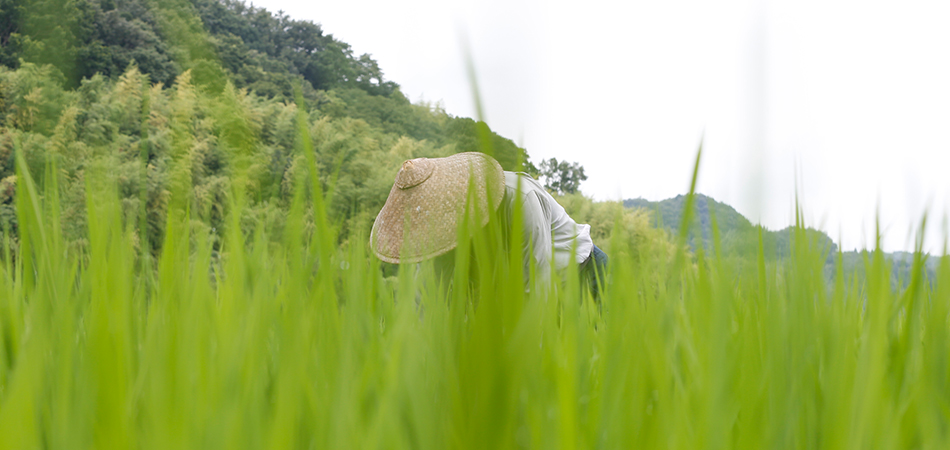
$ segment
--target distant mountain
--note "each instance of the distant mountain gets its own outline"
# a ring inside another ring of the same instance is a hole
[[[696,194],[695,198],[696,208],[696,218],[702,232],[702,238],[705,243],[710,242],[712,235],[712,216],[714,215],[719,230],[721,234],[734,230],[750,231],[754,228],[751,222],[729,205],[722,203],[702,194]],[[624,200],[623,205],[628,208],[640,208],[658,212],[655,216],[657,226],[666,228],[673,232],[677,232],[682,221],[682,216],[687,196],[679,195],[673,198],[656,202],[649,201],[642,198]]]
[[[757,253],[758,235],[760,228],[763,235],[763,244],[767,257],[772,259],[788,257],[791,247],[793,226],[777,231],[772,231],[753,224],[732,207],[703,194],[696,194],[694,217],[689,241],[694,250],[701,239],[705,250],[711,250],[713,241],[713,219],[715,219],[723,252],[727,255],[736,254],[741,255]],[[682,222],[686,199],[686,195],[679,195],[673,198],[655,202],[640,198],[623,200],[624,206],[630,208],[642,208],[655,212],[656,225],[677,235]],[[828,235],[818,230],[808,229],[805,234],[817,244],[815,248],[827,253],[829,257],[837,251],[837,246]]]
[[[691,227],[689,243],[695,250],[700,242],[706,252],[713,249],[713,218],[717,226],[723,255],[729,257],[753,256],[758,254],[758,234],[761,229],[764,253],[767,259],[772,261],[786,258],[790,255],[794,237],[794,227],[787,227],[781,230],[773,231],[752,223],[732,207],[703,194],[696,194],[694,219]],[[666,229],[675,234],[679,233],[687,196],[679,195],[673,198],[654,202],[640,198],[623,200],[626,208],[640,208],[653,211],[657,227]],[[827,234],[819,230],[808,228],[805,234],[809,241],[809,248],[825,255],[825,271],[829,278],[834,276],[839,247]],[[905,285],[909,282],[908,278],[915,254],[907,252],[885,253],[885,257],[889,264],[893,281]],[[864,260],[871,260],[868,252],[849,251],[841,253],[845,273],[857,273],[863,277],[865,267]],[[926,262],[928,274],[933,280],[939,258],[928,256]]]
[[[891,253],[885,253],[885,259],[889,265],[888,269],[893,283],[906,287],[910,281],[910,274],[914,263],[915,253],[899,251]],[[855,273],[862,277],[866,270],[867,262],[871,261],[872,255],[869,251],[849,251],[841,253],[844,273]],[[929,281],[935,280],[940,258],[936,256],[924,254],[924,263]],[[826,272],[835,268],[826,268]]]

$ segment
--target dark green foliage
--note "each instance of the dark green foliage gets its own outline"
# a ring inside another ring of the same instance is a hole
[[[24,0],[18,17],[20,21],[16,45],[20,53],[19,57],[26,61],[40,65],[52,65],[63,75],[66,86],[75,87],[78,83],[80,76],[77,65],[77,59],[80,43],[84,36],[83,22],[86,18],[81,3],[73,0]]]
[[[20,49],[19,34],[23,5],[20,0],[0,0],[0,64],[9,67],[15,67],[19,64],[18,57],[18,53]]]
[[[518,171],[528,154],[509,140],[495,134],[484,123],[453,117],[437,106],[411,104],[394,83],[384,80],[380,67],[367,55],[355,56],[348,45],[322,33],[321,26],[232,1],[193,0],[36,0],[28,4],[0,0],[0,57],[9,69],[0,69],[0,180],[14,192],[13,141],[20,140],[26,164],[37,183],[44,186],[48,166],[55,165],[63,202],[63,230],[69,242],[82,247],[85,227],[85,177],[90,165],[115,165],[126,220],[146,223],[139,240],[157,254],[162,245],[169,199],[176,190],[184,191],[194,220],[202,222],[219,238],[225,229],[236,174],[247,180],[244,231],[249,237],[255,221],[264,220],[272,230],[280,229],[305,160],[295,136],[297,105],[289,100],[297,84],[306,103],[321,188],[330,194],[326,212],[344,241],[351,231],[366,230],[387,197],[396,169],[405,158],[446,156],[460,151],[491,151],[506,169]],[[45,65],[22,59],[43,44],[61,49]],[[70,10],[71,18],[41,33],[26,33],[53,20],[51,9]],[[0,221],[16,235],[15,214],[3,212]],[[14,193],[2,198],[3,204],[14,204]],[[482,146],[481,137],[486,136],[490,146]]]
[[[547,189],[554,193],[561,194],[572,194],[577,192],[581,182],[587,179],[584,169],[578,162],[570,163],[563,161],[558,161],[555,157],[550,159],[541,161],[539,169],[540,176],[544,180],[544,184]]]
[[[141,0],[37,0],[19,1],[7,0],[0,4],[0,64],[13,68],[18,67],[21,59],[41,65],[51,64],[64,75],[63,82],[70,87],[78,86],[80,80],[98,73],[111,77],[121,75],[131,63],[135,63],[156,82],[170,83],[179,71],[169,54],[168,46],[163,39],[158,22],[145,1]]]
[[[384,79],[382,70],[369,55],[354,55],[349,45],[324,34],[319,25],[306,21],[293,20],[283,14],[275,15],[263,9],[228,0],[188,0],[162,5],[165,10],[146,0],[4,0],[0,2],[0,64],[13,68],[18,68],[20,59],[38,64],[53,64],[64,76],[64,81],[68,87],[78,86],[80,80],[98,73],[112,78],[120,75],[133,63],[153,81],[169,85],[182,70],[192,66],[195,44],[213,49],[238,87],[247,87],[264,95],[291,98],[294,80],[303,80],[307,91],[346,87],[360,89],[370,94],[388,97],[397,90],[398,85]],[[208,33],[188,33],[203,43],[186,42],[175,27],[173,15],[195,15]],[[196,80],[202,78],[195,70]]]
[[[368,55],[355,56],[349,45],[323,33],[320,25],[307,21],[294,20],[282,13],[273,14],[263,9],[248,5],[241,1],[227,0],[193,0],[194,5],[221,57],[222,64],[235,75],[238,87],[246,86],[266,95],[280,94],[290,99],[294,76],[300,76],[312,88],[322,90],[347,87],[360,89],[372,95],[389,96],[399,88],[394,82],[384,80],[382,72],[377,63]]]
[[[163,39],[161,29],[157,19],[144,0],[115,0],[113,1],[88,1],[80,3],[83,10],[85,29],[83,46],[79,48],[77,55],[80,77],[87,78],[99,73],[108,77],[113,77],[123,74],[130,64],[136,64],[143,73],[148,74],[152,82],[170,84],[181,70],[173,60],[169,47]]]

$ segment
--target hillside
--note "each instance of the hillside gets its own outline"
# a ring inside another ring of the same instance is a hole
[[[761,230],[765,255],[768,260],[784,260],[790,256],[795,228],[790,226],[778,231],[773,231],[752,223],[732,207],[702,194],[697,194],[694,227],[690,237],[690,245],[695,249],[700,241],[706,251],[712,250],[712,223],[715,216],[724,255],[735,257],[748,257],[758,253],[758,235]],[[840,255],[845,274],[855,273],[863,277],[865,262],[871,257],[867,251],[838,252],[838,245],[823,231],[808,228],[809,246],[825,253],[826,266],[825,271],[829,278],[836,273],[835,265]],[[655,202],[640,198],[623,200],[623,205],[627,208],[643,209],[653,212],[655,226],[677,233],[682,222],[682,213],[685,207],[686,196],[679,195],[673,198]],[[892,281],[907,285],[915,254],[907,252],[884,253],[891,270]],[[928,257],[925,263],[929,277],[934,278],[939,258]]]
[[[526,150],[492,131],[484,122],[452,116],[436,105],[411,103],[369,55],[354,55],[349,45],[322,31],[321,26],[231,0],[177,0],[154,2],[147,0],[38,0],[27,2],[0,0],[0,233],[18,236],[16,154],[20,150],[32,176],[42,184],[53,166],[63,207],[63,230],[70,242],[84,246],[86,173],[94,167],[107,166],[118,178],[118,190],[130,222],[139,216],[149,225],[141,240],[160,250],[169,202],[175,189],[189,189],[191,215],[220,237],[236,186],[246,186],[247,205],[241,223],[249,235],[256,223],[279,231],[306,165],[299,129],[308,130],[323,191],[329,194],[329,216],[344,241],[351,231],[366,230],[387,196],[394,175],[403,159],[441,156],[468,151],[490,152],[506,170],[532,170]]]
[[[790,227],[777,231],[772,231],[753,224],[732,207],[702,194],[697,194],[694,227],[698,226],[700,233],[692,232],[689,243],[695,248],[700,240],[707,251],[712,249],[713,218],[715,220],[723,247],[725,254],[745,254],[756,251],[759,228],[761,228],[766,255],[771,258],[783,258],[788,256],[794,228]],[[656,202],[649,201],[641,198],[624,200],[623,205],[628,208],[639,208],[654,211],[656,225],[677,233],[682,222],[682,214],[687,196],[679,195],[677,197]],[[830,254],[837,251],[837,246],[825,233],[810,228],[808,232],[818,246]]]
[[[27,4],[5,0],[0,3],[0,64],[15,70],[24,62],[54,66],[64,88],[73,89],[97,75],[114,81],[133,64],[154,83],[170,87],[181,73],[191,68],[194,82],[220,90],[221,77],[257,96],[280,101],[293,101],[294,84],[299,84],[307,104],[335,118],[348,117],[362,120],[384,132],[428,141],[439,147],[453,143],[458,151],[478,151],[478,135],[488,136],[503,167],[514,168],[528,156],[512,142],[490,131],[485,123],[466,118],[448,116],[440,125],[428,119],[435,108],[430,105],[412,105],[394,81],[387,80],[377,62],[369,54],[355,55],[349,45],[324,32],[318,24],[291,18],[233,0],[175,0],[155,3],[147,0],[37,0]]]

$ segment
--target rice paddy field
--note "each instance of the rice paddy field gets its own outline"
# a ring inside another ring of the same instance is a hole
[[[304,107],[297,111],[295,141],[300,163],[292,200],[279,229],[246,214],[249,164],[243,153],[255,139],[228,89],[214,103],[223,130],[218,137],[232,148],[232,182],[218,231],[204,222],[190,192],[192,129],[186,89],[179,88],[167,135],[173,155],[160,253],[152,254],[144,205],[136,217],[118,190],[122,173],[107,153],[85,168],[83,204],[85,221],[79,242],[64,238],[65,208],[56,158],[35,168],[15,134],[17,240],[5,231],[0,246],[0,449],[445,449],[533,448],[538,449],[950,449],[950,258],[943,256],[933,277],[923,267],[930,256],[917,252],[909,277],[896,283],[881,250],[869,253],[860,276],[838,265],[835,277],[825,276],[827,253],[798,221],[789,259],[770,259],[759,235],[758,252],[741,258],[722,256],[715,232],[710,250],[688,248],[689,206],[679,235],[658,239],[645,216],[616,211],[610,231],[598,243],[611,257],[602,298],[592,299],[572,266],[546,284],[521,273],[520,235],[503,232],[493,220],[485,228],[461,227],[459,237],[474,244],[458,248],[453,273],[440,275],[431,264],[385,266],[370,253],[366,233],[358,228],[344,235],[331,213],[320,175]],[[194,48],[193,33],[184,25],[168,33]],[[693,186],[701,164],[697,155]]]
[[[87,182],[88,244],[83,252],[70,251],[62,240],[55,182],[39,188],[19,156],[18,210],[20,242],[15,248],[5,242],[0,277],[0,449],[49,448],[546,448],[941,449],[950,447],[950,265],[944,257],[935,280],[926,278],[920,253],[905,288],[893,287],[881,252],[866,260],[866,278],[841,272],[831,284],[823,274],[823,250],[799,238],[788,261],[767,264],[762,252],[738,263],[710,253],[686,251],[684,232],[673,247],[623,241],[627,233],[612,233],[609,284],[597,303],[581,287],[575,270],[569,268],[546,289],[525,290],[520,265],[518,236],[503,237],[493,222],[484,228],[459,231],[475,244],[458,252],[454,275],[440,279],[427,264],[400,267],[388,278],[365,244],[338,245],[333,224],[327,219],[319,182],[298,190],[281,239],[275,242],[262,225],[249,237],[232,225],[219,255],[214,254],[207,229],[192,225],[187,201],[171,202],[163,250],[153,266],[135,243],[137,223],[126,221],[107,167]],[[235,195],[231,208],[241,211],[241,195]]]

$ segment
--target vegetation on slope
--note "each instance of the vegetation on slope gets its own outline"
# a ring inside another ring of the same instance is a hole
[[[758,235],[762,235],[762,243],[766,259],[779,261],[788,259],[794,246],[795,227],[790,226],[776,232],[752,223],[732,207],[701,194],[696,194],[693,229],[689,242],[694,251],[700,242],[707,252],[712,250],[713,244],[712,226],[714,218],[721,233],[722,251],[728,257],[748,258],[756,254]],[[824,232],[809,228],[806,233],[807,238],[824,250],[826,274],[832,281],[837,274],[836,263],[840,259],[846,275],[865,276],[865,267],[872,256],[869,251],[839,251],[837,244]],[[623,206],[654,212],[655,225],[674,233],[679,232],[685,207],[686,196],[681,195],[674,198],[653,202],[640,198],[623,200]],[[904,287],[910,282],[914,254],[906,252],[884,253],[891,277],[891,282]],[[925,262],[925,268],[929,279],[935,279],[938,259],[930,257]]]
[[[772,259],[788,258],[793,246],[791,241],[794,235],[794,226],[777,231],[771,231],[753,224],[729,205],[722,203],[702,194],[696,194],[694,218],[696,233],[691,236],[690,245],[695,249],[701,242],[707,251],[712,250],[712,224],[715,219],[722,236],[723,249],[727,254],[750,255],[756,253],[755,237],[761,229],[767,258]],[[645,209],[656,212],[655,217],[657,226],[679,233],[685,207],[686,197],[679,194],[676,198],[653,202],[640,198],[623,200],[624,207]],[[809,233],[824,248],[829,256],[837,251],[837,245],[823,232],[810,229]]]
[[[0,42],[4,42],[2,61],[15,68],[0,68],[0,226],[16,239],[14,144],[19,142],[32,173],[42,183],[46,165],[55,161],[61,176],[64,231],[69,242],[85,245],[85,171],[101,158],[110,159],[122,176],[120,190],[127,218],[143,216],[149,227],[145,237],[155,255],[161,246],[175,154],[188,154],[193,217],[215,231],[214,243],[220,240],[237,162],[249,173],[247,216],[267,221],[269,228],[280,231],[302,163],[294,133],[298,105],[291,96],[294,83],[301,87],[324,190],[333,187],[328,214],[344,240],[352,229],[366,228],[384,201],[399,163],[408,158],[443,156],[462,151],[490,151],[507,170],[520,170],[528,154],[509,140],[495,134],[482,122],[451,116],[435,105],[412,105],[392,82],[384,81],[376,63],[366,55],[355,57],[347,45],[322,32],[320,26],[229,1],[166,2],[80,0],[62,3],[51,0],[24,4],[16,2],[0,7]],[[247,121],[244,136],[223,136],[231,120]],[[53,26],[54,8],[63,8],[75,17]],[[60,48],[62,55],[52,60],[46,57],[48,48]],[[188,116],[176,130],[175,114]],[[187,145],[175,141],[182,133],[190,136]]]

